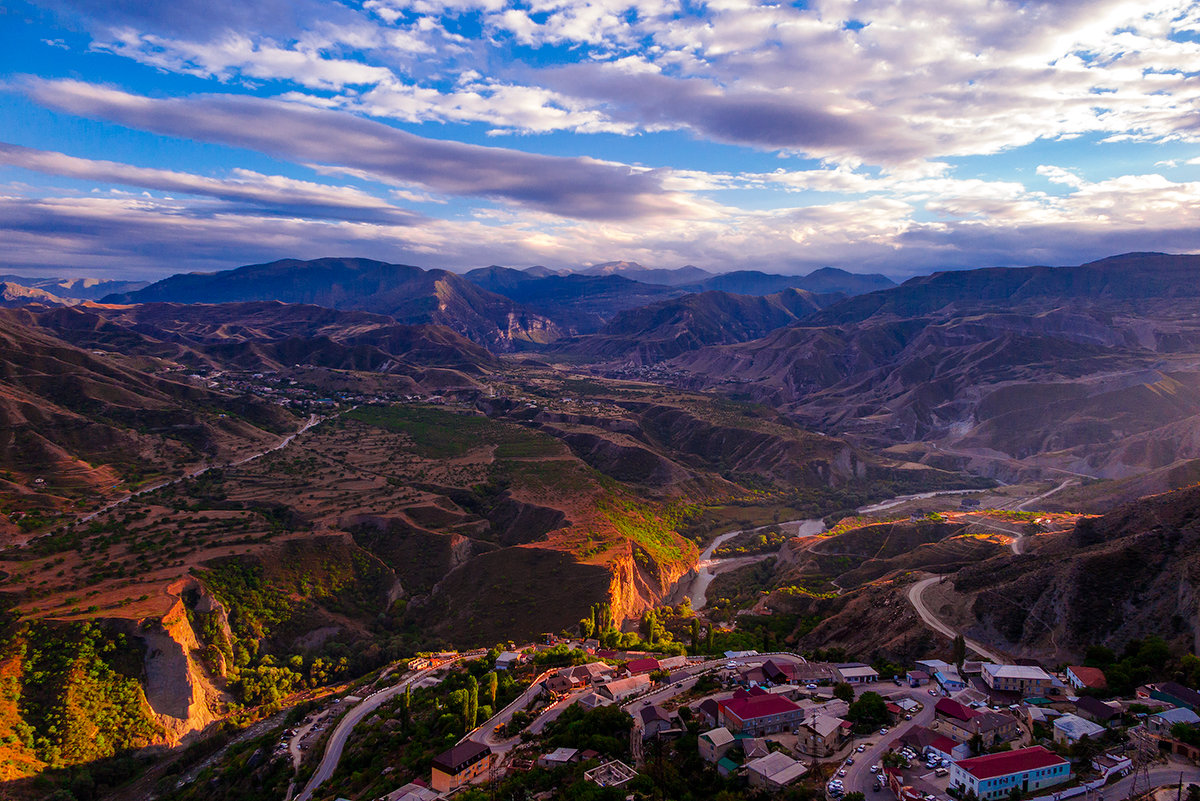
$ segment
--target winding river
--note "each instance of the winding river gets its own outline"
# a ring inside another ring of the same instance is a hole
[[[678,579],[666,597],[666,602],[674,606],[688,598],[693,610],[701,610],[707,603],[706,591],[713,580],[719,574],[775,556],[774,552],[748,556],[715,558],[714,553],[722,544],[743,533],[765,531],[775,529],[790,537],[816,536],[827,529],[821,519],[803,519],[727,532],[716,537],[700,555],[696,566]],[[930,498],[941,495],[956,495],[986,491],[985,490],[944,490],[899,496],[858,509],[857,513],[867,515],[877,513],[899,506],[908,501]]]

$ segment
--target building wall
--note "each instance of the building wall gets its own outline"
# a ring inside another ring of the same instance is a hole
[[[972,791],[983,801],[993,801],[1007,797],[1014,787],[1018,788],[1026,795],[1067,781],[1070,777],[1069,764],[1064,764],[977,781],[970,773],[956,765],[951,768],[950,786],[959,786]]]
[[[705,738],[699,737],[699,753],[702,758],[710,763],[714,763],[720,760],[731,748],[734,743],[732,741],[719,746],[713,744]]]
[[[432,771],[431,785],[434,790],[440,793],[448,792],[472,781],[487,772],[493,760],[493,755],[489,754],[464,770],[456,776],[446,773],[435,767]]]

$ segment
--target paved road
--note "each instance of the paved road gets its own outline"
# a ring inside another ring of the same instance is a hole
[[[915,583],[908,592],[908,599],[926,625],[938,632],[952,639],[960,633],[937,618],[925,604],[922,596],[926,589],[941,579],[937,575]],[[990,660],[999,664],[1004,664],[1007,660],[997,652],[992,650],[967,637],[965,641],[969,649]]]
[[[846,767],[847,775],[842,779],[846,792],[862,792],[871,798],[871,785],[876,781],[875,774],[870,773],[870,767],[881,762],[883,756],[889,749],[890,744],[913,727],[920,726],[928,727],[934,717],[934,705],[937,699],[924,689],[914,689],[879,683],[863,689],[879,692],[889,698],[894,699],[908,697],[921,703],[924,707],[909,721],[903,721],[894,728],[889,728],[887,735],[879,735],[877,731],[872,737],[867,738],[868,746],[863,753],[852,753],[856,764]]]
[[[531,703],[542,693],[541,683],[550,675],[559,669],[555,668],[538,675],[524,692],[505,707],[467,735],[462,740],[470,740],[488,745],[497,753],[505,753],[521,740],[519,736],[504,738],[493,733],[497,726],[509,723],[516,711],[526,708]]]
[[[456,660],[451,660],[437,667],[418,671],[392,687],[374,693],[360,702],[340,720],[330,736],[321,763],[300,794],[296,796],[295,801],[309,801],[314,791],[332,775],[336,768],[346,744],[355,726],[381,705],[402,691],[409,685],[422,680]]]
[[[1166,766],[1157,766],[1149,769],[1150,788],[1177,785],[1182,772],[1184,796],[1186,798],[1187,784],[1192,783],[1200,783],[1200,768],[1182,763],[1173,763]],[[1141,776],[1136,777],[1131,775],[1113,784],[1102,787],[1100,791],[1106,801],[1117,801],[1128,798],[1135,781],[1137,792],[1145,792],[1148,788]]]

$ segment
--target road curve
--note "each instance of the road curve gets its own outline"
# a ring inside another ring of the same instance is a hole
[[[317,787],[329,779],[335,771],[345,746],[356,725],[377,708],[410,685],[445,667],[448,662],[436,667],[419,671],[401,682],[389,688],[373,693],[358,704],[340,720],[331,734],[320,764],[300,794],[295,797],[295,801],[309,801]]]
[[[929,627],[951,639],[961,634],[937,618],[925,604],[922,596],[927,588],[940,580],[940,576],[933,576],[915,583],[909,590],[907,597],[922,620]],[[965,638],[967,648],[998,664],[1004,664],[1007,660],[997,652],[992,650],[969,638]]]

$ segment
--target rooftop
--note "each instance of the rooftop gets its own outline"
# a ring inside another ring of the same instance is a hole
[[[629,672],[634,674],[654,671],[660,669],[660,665],[658,660],[654,658],[641,658],[628,661],[625,667]]]
[[[966,722],[977,716],[979,713],[952,699],[948,698],[940,698],[935,705],[935,714],[941,715],[965,722]]]
[[[1104,727],[1073,714],[1066,714],[1054,720],[1053,725],[1056,730],[1061,731],[1073,740],[1084,736],[1095,737],[1101,734],[1105,731]]]
[[[957,766],[979,780],[986,779],[1066,764],[1066,760],[1041,746],[1034,746],[1029,748],[975,757],[958,762]]]
[[[746,763],[747,769],[763,776],[774,783],[782,785],[787,784],[803,776],[808,771],[803,764],[780,752],[775,752]]]
[[[997,665],[988,663],[983,665],[983,672],[998,678],[1015,680],[1034,681],[1050,681],[1051,677],[1043,668],[1035,666],[1015,665]]]
[[[756,718],[789,713],[802,708],[781,695],[765,694],[739,698],[732,698],[719,702],[721,707],[735,715],[742,721]]]
[[[1068,669],[1085,687],[1098,688],[1107,688],[1107,681],[1104,672],[1098,668],[1083,666],[1069,666]]]
[[[469,740],[467,740],[456,745],[434,758],[432,762],[433,767],[453,775],[457,774],[467,767],[491,753],[491,750],[488,745]]]
[[[1108,720],[1121,714],[1118,710],[1091,696],[1080,696],[1075,703],[1077,709],[1085,712],[1101,720]]]
[[[720,727],[704,733],[700,735],[715,746],[721,746],[733,742],[735,738],[725,727]]]
[[[1186,708],[1181,707],[1163,711],[1158,713],[1154,716],[1171,724],[1181,723],[1194,724],[1200,723],[1200,716],[1191,710]]]

